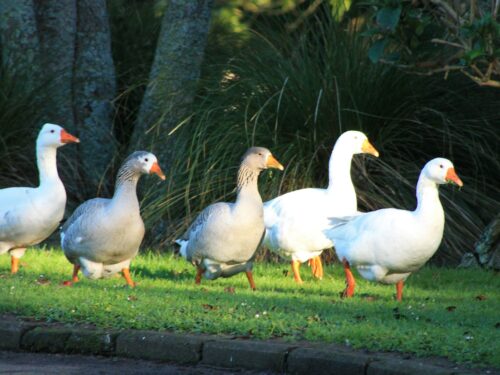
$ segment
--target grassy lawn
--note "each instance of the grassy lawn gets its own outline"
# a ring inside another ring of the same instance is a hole
[[[395,287],[370,283],[358,277],[357,295],[353,299],[342,300],[338,293],[344,288],[343,271],[339,265],[326,267],[323,281],[312,280],[308,267],[303,266],[304,286],[298,287],[287,273],[289,266],[285,264],[255,264],[254,275],[258,291],[251,292],[244,274],[211,282],[204,279],[201,286],[194,285],[194,268],[184,260],[170,255],[161,256],[152,254],[142,255],[132,263],[132,276],[139,286],[133,290],[124,286],[124,279],[118,278],[95,281],[84,279],[73,287],[62,287],[61,282],[69,278],[72,268],[59,250],[36,250],[29,250],[22,260],[26,265],[14,277],[8,273],[10,261],[8,256],[0,256],[0,313],[9,313],[51,321],[92,323],[100,327],[147,329],[164,329],[182,332],[223,333],[263,339],[275,338],[345,343],[356,348],[409,352],[423,356],[430,355],[446,356],[453,361],[500,367],[500,278],[492,272],[427,267],[409,278],[405,290],[403,303],[397,303],[393,297]]]

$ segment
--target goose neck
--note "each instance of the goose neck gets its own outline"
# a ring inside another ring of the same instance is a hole
[[[328,190],[330,191],[338,189],[340,185],[344,190],[346,186],[350,188],[354,192],[354,187],[352,183],[351,176],[351,168],[353,152],[347,149],[341,145],[336,145],[333,150],[329,162],[329,181]]]
[[[121,168],[118,172],[113,200],[123,202],[133,202],[138,204],[137,194],[136,192],[138,181],[140,177],[141,173],[134,172],[129,169],[125,168]]]
[[[433,219],[437,218],[441,216],[444,218],[444,213],[439,197],[439,193],[437,184],[425,176],[426,175],[421,174],[418,181],[417,186],[417,190],[416,194],[417,198],[417,207],[415,211],[417,215],[429,217]]]
[[[248,199],[255,200],[262,202],[258,189],[258,178],[260,171],[250,168],[242,164],[239,169],[237,179],[237,203]]]
[[[57,148],[48,146],[41,146],[37,145],[36,151],[37,157],[37,163],[39,174],[40,186],[56,181],[60,181],[57,169]]]

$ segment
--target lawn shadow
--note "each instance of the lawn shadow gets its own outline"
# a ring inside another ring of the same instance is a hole
[[[137,265],[133,267],[135,275],[145,278],[158,279],[163,279],[175,281],[181,281],[194,280],[195,274],[194,269],[190,271],[187,267],[181,271],[179,271],[172,269],[162,268],[153,270],[149,267],[140,265]]]

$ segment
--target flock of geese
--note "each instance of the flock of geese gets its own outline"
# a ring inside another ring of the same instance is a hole
[[[176,242],[180,245],[180,253],[197,268],[195,283],[200,284],[202,276],[210,280],[245,272],[251,288],[256,289],[252,269],[256,251],[262,243],[283,258],[290,260],[295,282],[302,283],[299,270],[301,263],[308,261],[314,277],[321,279],[324,273],[320,255],[323,250],[333,247],[344,268],[346,280],[345,297],[354,296],[355,280],[350,267],[355,267],[363,278],[387,284],[396,284],[396,300],[402,300],[404,282],[409,275],[424,265],[437,250],[442,240],[445,216],[439,197],[438,185],[448,183],[464,185],[455,172],[452,162],[443,158],[432,159],[422,168],[417,185],[417,207],[412,211],[390,208],[364,213],[358,212],[356,194],[350,175],[352,155],[366,153],[378,158],[379,154],[361,131],[347,131],[337,139],[329,163],[329,183],[326,189],[310,188],[293,191],[263,203],[258,190],[258,175],[267,168],[285,169],[267,148],[251,147],[243,156],[237,175],[237,196],[235,202],[217,202],[205,208]],[[60,229],[61,246],[66,257],[73,266],[72,279],[63,283],[69,286],[78,281],[79,270],[90,279],[104,278],[121,272],[130,288],[135,286],[129,271],[131,261],[137,254],[145,232],[136,191],[138,181],[142,174],[155,174],[166,179],[154,154],[138,150],[125,159],[118,172],[112,198],[94,198],[81,204]],[[66,192],[57,172],[56,153],[58,148],[68,143],[79,143],[78,139],[56,124],[44,124],[35,143],[40,182],[38,187],[13,187],[0,190],[0,253],[10,253],[12,274],[18,272],[19,262],[27,247],[40,243],[58,228],[65,212]]]

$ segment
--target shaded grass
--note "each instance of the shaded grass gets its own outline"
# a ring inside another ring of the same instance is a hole
[[[258,291],[252,292],[243,273],[232,278],[212,281],[203,280],[201,286],[194,285],[194,268],[184,260],[170,255],[156,255],[151,253],[137,257],[132,264],[132,275],[139,285],[135,290],[124,287],[124,281],[119,278],[95,281],[85,279],[71,288],[61,286],[61,282],[69,278],[72,268],[59,250],[29,250],[23,260],[26,264],[15,277],[8,274],[9,257],[0,257],[0,313],[10,313],[50,321],[94,324],[100,327],[146,329],[165,329],[182,332],[229,334],[260,339],[279,338],[290,341],[303,340],[344,343],[354,347],[374,350],[410,352],[422,356],[436,355],[448,357],[452,361],[500,367],[500,343],[498,339],[500,302],[500,280],[496,274],[479,270],[461,270],[428,267],[410,277],[405,288],[404,303],[394,302],[394,287],[371,283],[358,278],[357,297],[347,300],[341,299],[338,294],[344,287],[342,267],[328,266],[324,280],[314,281],[307,269],[303,269],[304,285],[298,287],[288,273],[288,264],[257,263],[254,272]]]

